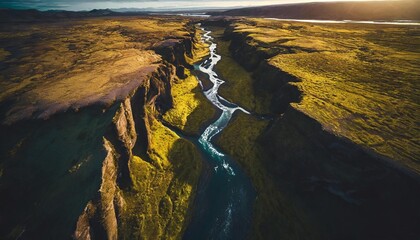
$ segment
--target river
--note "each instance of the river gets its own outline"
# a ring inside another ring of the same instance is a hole
[[[194,207],[192,219],[184,235],[184,239],[245,239],[251,228],[251,224],[254,200],[256,195],[254,190],[250,181],[235,161],[215,147],[212,143],[212,139],[226,127],[235,111],[241,111],[248,113],[247,111],[233,103],[229,102],[218,95],[218,89],[224,82],[213,69],[216,64],[221,60],[221,56],[216,53],[217,45],[212,40],[211,31],[202,30],[206,31],[203,35],[203,40],[209,44],[210,56],[202,63],[196,66],[197,70],[208,75],[209,79],[214,85],[209,89],[204,91],[202,80],[199,79],[204,94],[210,102],[222,112],[219,118],[206,128],[198,140],[198,145],[203,154],[205,159],[210,166],[210,171],[207,171],[201,179],[197,192]]]

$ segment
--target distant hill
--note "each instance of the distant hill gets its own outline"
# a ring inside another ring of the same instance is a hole
[[[89,17],[114,16],[131,16],[148,15],[144,12],[117,12],[107,9],[102,9],[98,10],[96,9],[89,11],[81,11],[77,12],[71,11],[58,11],[54,10],[48,11],[41,11],[33,9],[24,10],[6,9],[0,9],[0,22],[29,22],[50,21],[54,21],[58,19],[86,18]]]
[[[211,15],[216,16],[224,15],[227,16],[245,16],[266,17],[292,19],[309,19],[332,20],[420,20],[420,1],[416,0],[409,0],[405,1],[391,1],[347,2],[322,2],[312,3],[290,4],[276,5],[257,7],[253,7],[210,13]]]

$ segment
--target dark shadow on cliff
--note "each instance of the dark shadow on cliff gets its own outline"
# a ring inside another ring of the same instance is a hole
[[[420,218],[420,212],[418,206],[420,199],[420,186],[417,175],[414,179],[394,167],[388,165],[378,156],[368,153],[358,146],[325,131],[319,123],[300,112],[289,107],[283,117],[274,122],[268,130],[260,138],[260,144],[265,151],[266,155],[263,159],[266,170],[270,173],[279,190],[287,195],[307,216],[309,220],[321,233],[324,239],[415,239],[420,235],[418,225]]]
[[[0,199],[0,238],[4,239],[27,238],[35,239],[39,237],[46,239],[68,239],[74,230],[77,219],[90,199],[95,195],[99,188],[101,177],[101,170],[102,162],[106,154],[104,150],[102,137],[105,133],[115,114],[116,108],[112,108],[104,113],[99,109],[91,108],[76,112],[61,113],[48,120],[25,121],[17,123],[11,126],[0,126],[0,154],[1,158],[0,191],[3,195]]]

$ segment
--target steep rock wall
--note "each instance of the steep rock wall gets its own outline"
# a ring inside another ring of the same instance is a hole
[[[156,134],[156,127],[162,128],[158,123],[161,115],[171,108],[173,103],[171,92],[171,86],[175,78],[184,78],[184,68],[192,68],[185,57],[193,58],[193,50],[196,39],[194,28],[191,28],[192,32],[188,39],[169,39],[157,44],[155,48],[156,52],[162,55],[164,60],[162,64],[140,88],[135,93],[128,97],[121,104],[113,119],[112,127],[104,139],[104,146],[107,151],[107,156],[103,164],[101,188],[97,197],[88,203],[84,211],[79,218],[74,236],[75,239],[97,239],[140,238],[151,239],[163,237],[180,238],[189,218],[187,214],[193,199],[194,191],[184,192],[185,184],[179,182],[179,178],[185,178],[192,182],[188,183],[194,190],[198,179],[200,167],[189,172],[187,166],[182,166],[183,170],[177,170],[179,164],[191,165],[188,161],[193,161],[195,165],[199,160],[192,144],[188,142],[178,144],[183,150],[181,155],[172,156],[171,152],[166,156],[174,167],[168,166],[164,159],[156,160],[156,144],[167,144],[154,142],[159,138]],[[169,183],[167,195],[162,198],[160,202],[148,202],[155,196],[144,196],[148,193],[136,193],[144,189],[138,181],[142,177],[140,171],[146,171],[150,168],[167,175],[161,180],[150,180],[146,178],[144,182],[158,181],[152,184],[164,186]],[[143,214],[148,211],[150,204],[152,209],[158,203],[159,214],[151,216],[149,220]],[[162,220],[166,226],[162,229],[160,220],[151,219],[156,217],[169,220]],[[153,229],[147,230],[149,221],[158,221],[153,223]],[[138,169],[140,161],[146,169]],[[135,205],[146,204],[146,209]],[[177,189],[179,187],[182,191],[181,195]],[[178,202],[177,198],[181,198],[183,202]],[[187,161],[180,159],[186,157]],[[143,194],[141,198],[137,194]]]
[[[293,107],[291,103],[300,101],[303,93],[293,83],[301,80],[268,63],[268,59],[274,55],[292,53],[291,48],[272,49],[252,43],[252,36],[240,31],[235,31],[232,25],[225,30],[225,37],[231,41],[230,49],[236,60],[253,74],[255,93],[271,97],[270,111],[273,119],[267,127],[259,129],[254,152],[239,152],[240,147],[248,143],[237,138],[238,126],[251,122],[248,126],[258,126],[258,121],[246,116],[236,118],[222,134],[218,142],[244,166],[250,174],[254,182],[258,182],[259,175],[253,170],[262,162],[262,170],[282,197],[273,201],[283,202],[283,211],[288,211],[293,206],[298,210],[292,211],[289,224],[293,225],[293,219],[305,219],[309,232],[305,237],[312,239],[318,236],[322,239],[370,239],[375,238],[388,239],[397,238],[414,239],[419,233],[413,223],[420,215],[414,212],[416,199],[420,199],[418,175],[414,175],[391,160],[384,158],[341,137],[331,133],[315,120]],[[264,239],[281,234],[291,239],[299,238],[290,231],[282,231],[281,228],[288,224],[282,223],[276,228],[266,228],[267,222],[261,217],[262,221],[256,223],[253,238]],[[272,204],[263,205],[256,209],[256,216],[269,216],[265,209],[273,209]],[[268,187],[256,184],[257,191],[263,194],[267,191]],[[258,163],[249,159],[249,155],[258,156]],[[297,224],[299,232],[306,232]],[[403,222],[404,227],[394,227]],[[346,220],[336,221],[344,216]],[[400,196],[409,196],[403,200]]]
[[[189,66],[184,56],[192,55],[195,33],[193,26],[187,26],[192,34],[182,39],[166,39],[171,45],[159,48],[164,52],[171,52],[174,58],[167,58],[164,54],[162,60],[154,65],[149,74],[140,76],[124,76],[133,78],[143,77],[135,81],[140,85],[127,92],[125,98],[118,97],[113,105],[92,104],[71,112],[57,113],[46,120],[27,120],[1,126],[2,133],[1,144],[1,191],[6,197],[1,199],[1,221],[0,238],[5,239],[13,239],[17,238],[34,239],[38,238],[65,239],[71,236],[76,239],[120,239],[127,231],[136,232],[135,226],[124,227],[121,232],[121,219],[134,212],[127,212],[133,202],[127,202],[125,197],[133,191],[133,178],[138,178],[130,167],[134,158],[140,155],[144,162],[154,162],[149,156],[154,151],[151,125],[166,111],[172,106],[171,85],[177,74],[182,77],[179,70]],[[188,218],[186,216],[193,197],[193,191],[184,193],[188,196],[181,204],[173,203],[182,210],[174,209],[184,218],[175,220],[171,223],[173,231],[179,235]],[[200,160],[192,144],[186,141],[180,151],[171,161],[179,161],[178,165],[183,164],[183,159],[190,160],[195,164]],[[197,164],[189,183],[194,189],[200,168]],[[176,170],[170,167],[164,171],[169,173]],[[154,238],[158,236],[152,234],[144,237]],[[183,154],[192,154],[191,159]],[[186,185],[179,182],[180,188]],[[145,204],[160,204],[154,202]],[[179,228],[174,222],[179,222]],[[191,174],[186,171],[185,176]],[[170,188],[177,189],[175,185]]]

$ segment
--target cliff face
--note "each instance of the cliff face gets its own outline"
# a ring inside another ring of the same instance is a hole
[[[104,144],[107,154],[102,169],[102,182],[98,196],[88,204],[79,219],[74,237],[80,239],[154,238],[180,238],[187,223],[194,194],[201,168],[201,160],[198,153],[193,144],[177,136],[159,122],[160,116],[172,107],[173,102],[171,88],[175,78],[184,78],[186,68],[191,68],[185,57],[193,58],[193,46],[197,45],[194,30],[190,38],[173,40],[169,39],[155,46],[158,53],[162,54],[165,62],[137,92],[120,104],[120,107],[113,119],[113,130],[104,137]]]
[[[1,126],[1,194],[6,197],[1,199],[1,225],[0,236],[5,239],[24,238],[32,239],[38,237],[58,239],[70,238],[83,239],[149,238],[154,239],[166,236],[177,238],[181,236],[186,223],[201,169],[201,159],[193,144],[181,138],[161,124],[159,119],[173,104],[171,86],[176,79],[184,77],[184,69],[192,67],[187,62],[186,57],[193,58],[193,48],[197,45],[194,26],[184,24],[184,30],[189,34],[181,36],[177,33],[151,48],[162,54],[162,60],[155,56],[155,61],[143,74],[131,74],[119,76],[130,85],[118,86],[118,80],[110,80],[114,85],[106,103],[92,99],[85,105],[76,108],[77,112],[49,113],[47,120],[36,120],[17,118]],[[3,101],[1,108],[2,116],[8,116],[10,108],[16,106],[14,102]],[[48,112],[48,108],[43,107],[42,112]],[[40,118],[36,112],[33,118]]]
[[[291,102],[298,102],[301,97],[301,92],[296,86],[289,84],[291,83],[300,81],[300,80],[286,72],[280,70],[274,66],[270,65],[266,60],[278,54],[286,54],[291,52],[291,50],[286,48],[279,48],[267,46],[259,46],[251,43],[251,37],[246,33],[235,31],[234,26],[229,26],[225,32],[225,37],[231,40],[229,49],[234,59],[240,63],[243,67],[252,73],[253,79],[252,86],[257,96],[260,95],[269,98],[269,112],[274,113],[283,113]]]
[[[194,146],[188,141],[181,139],[159,122],[159,116],[172,107],[172,100],[171,87],[177,74],[176,67],[184,68],[185,59],[180,60],[171,56],[176,56],[192,55],[191,50],[186,50],[183,44],[191,39],[180,41],[175,45],[167,45],[164,51],[172,53],[164,57],[167,61],[154,73],[146,83],[131,96],[121,103],[114,117],[111,130],[105,135],[104,144],[107,154],[102,167],[102,182],[99,192],[95,198],[88,203],[83,213],[79,218],[74,239],[106,239],[129,238],[157,238],[167,236],[179,238],[185,226],[200,171],[200,158]],[[174,156],[173,151],[182,151]],[[181,180],[189,181],[181,184]],[[185,186],[190,190],[185,192]],[[171,146],[161,146],[167,144]]]
[[[291,239],[370,239],[374,238],[389,239],[397,238],[412,239],[419,234],[414,222],[420,217],[414,210],[416,206],[416,199],[420,199],[418,175],[387,158],[379,156],[372,151],[334,134],[329,129],[297,107],[307,93],[305,88],[298,87],[302,79],[279,67],[272,64],[271,57],[280,58],[304,50],[299,49],[267,44],[255,40],[255,34],[251,31],[261,31],[254,26],[244,29],[233,25],[225,31],[225,38],[231,41],[230,49],[233,57],[244,67],[253,74],[253,85],[256,95],[260,94],[265,98],[269,98],[269,112],[273,118],[270,122],[242,114],[238,115],[219,137],[218,143],[242,165],[251,177],[259,194],[255,210],[256,221],[254,231],[254,238],[263,239],[281,236]],[[237,139],[238,132],[243,132],[243,138]],[[319,89],[319,91],[329,91],[329,89]],[[403,227],[394,227],[402,223]]]
[[[121,222],[121,218],[124,213],[126,203],[123,197],[122,189],[129,191],[133,184],[129,167],[129,163],[134,158],[133,149],[136,144],[147,150],[150,144],[152,133],[147,119],[156,117],[159,112],[155,109],[161,105],[171,106],[170,84],[174,76],[173,66],[167,63],[163,65],[154,73],[146,83],[131,96],[129,96],[121,103],[112,120],[112,124],[103,139],[104,143],[103,145],[107,154],[102,165],[102,171],[101,184],[97,196],[88,202],[83,213],[79,218],[74,236],[75,239],[118,239],[118,222]],[[154,111],[151,116],[147,116],[144,109],[151,107]],[[147,139],[143,142],[137,142],[137,135],[142,135],[141,139]],[[133,114],[133,108],[141,109],[135,117]],[[136,100],[136,105],[132,104],[131,99]],[[138,128],[136,125],[135,118],[137,119]]]

